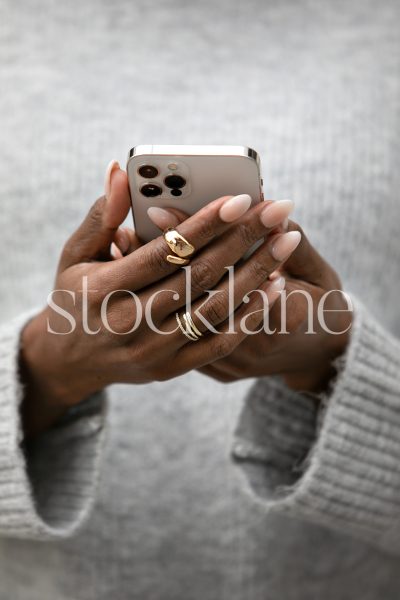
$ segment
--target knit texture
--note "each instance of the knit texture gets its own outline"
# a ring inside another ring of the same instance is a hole
[[[23,395],[23,388],[19,380],[18,365],[21,329],[33,314],[21,316],[0,329],[0,412],[1,416],[0,437],[0,535],[6,536],[41,539],[55,539],[73,535],[88,515],[94,500],[103,431],[103,409],[104,399],[100,393],[86,401],[80,417],[76,419],[65,418],[60,425],[29,444],[24,443],[20,413],[20,406]]]
[[[214,1],[160,0],[60,2],[0,0],[0,232],[0,302],[3,340],[0,344],[0,600],[314,600],[396,600],[400,596],[398,527],[399,515],[399,322],[400,122],[400,5],[398,0],[282,0]],[[124,165],[129,148],[140,143],[247,144],[261,154],[266,198],[295,200],[294,216],[323,257],[336,269],[357,307],[350,345],[330,392],[317,412],[315,400],[287,389],[279,379],[244,380],[226,386],[193,372],[174,380],[140,386],[111,386],[107,415],[101,397],[92,399],[83,411],[28,446],[21,439],[18,406],[22,397],[15,360],[26,311],[44,304],[52,287],[60,249],[102,190],[105,167],[113,157]]]
[[[384,331],[359,302],[353,300],[355,315],[350,343],[343,361],[343,369],[338,374],[330,394],[319,399],[325,407],[317,437],[315,430],[316,406],[308,398],[300,402],[297,393],[288,401],[268,395],[268,385],[262,379],[251,389],[238,429],[233,454],[245,466],[248,460],[254,464],[248,470],[249,481],[256,494],[264,499],[268,508],[298,515],[352,532],[387,550],[400,551],[399,491],[400,487],[400,405],[400,342]],[[261,462],[265,465],[260,469],[253,466]]]

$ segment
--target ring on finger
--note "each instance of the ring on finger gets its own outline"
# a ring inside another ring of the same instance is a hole
[[[192,341],[197,341],[203,335],[196,326],[189,312],[185,312],[182,316],[182,319],[177,311],[175,314],[178,325],[181,331],[186,337]],[[181,322],[183,318],[184,323]]]
[[[195,251],[195,247],[183,236],[179,232],[172,228],[167,228],[163,234],[165,240],[169,248],[174,253],[166,256],[167,261],[175,264],[184,265],[189,263],[189,259]]]

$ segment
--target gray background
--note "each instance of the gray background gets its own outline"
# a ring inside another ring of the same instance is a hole
[[[378,218],[381,202],[390,210],[398,190],[399,60],[399,2],[290,0],[279,2],[180,1],[52,2],[36,1],[22,3],[2,0],[0,4],[0,186],[0,263],[1,317],[5,320],[27,308],[42,304],[51,287],[60,247],[96,197],[101,194],[105,167],[112,157],[124,164],[128,148],[139,143],[238,143],[254,147],[262,155],[267,197],[295,199],[296,215],[323,255],[350,281],[347,257],[333,243],[340,218],[335,207],[338,196],[351,207],[352,198],[382,199],[374,204]],[[232,433],[249,381],[225,388],[194,373],[177,381],[137,388],[116,387],[113,391],[110,434],[107,453],[107,479],[103,481],[96,516],[77,540],[53,546],[15,541],[3,545],[0,556],[0,584],[15,590],[13,600],[26,598],[24,590],[30,589],[30,600],[77,598],[76,581],[83,579],[78,598],[215,599],[393,599],[398,597],[398,559],[373,552],[369,547],[320,528],[266,517],[245,495],[228,459]],[[355,247],[362,248],[363,213],[347,210],[345,219]],[[369,272],[381,267],[385,247],[374,265],[361,264],[358,281],[369,282]],[[82,552],[90,561],[90,572],[81,572]],[[131,539],[133,547],[119,545],[121,535]],[[380,296],[371,284],[370,304]],[[114,506],[116,486],[120,495]],[[229,498],[228,509],[220,499]]]

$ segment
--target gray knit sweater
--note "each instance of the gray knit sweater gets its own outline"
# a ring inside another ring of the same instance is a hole
[[[319,0],[189,2],[182,0],[53,2],[0,0],[0,165],[1,197],[0,461],[0,600],[228,600],[396,599],[400,597],[400,396],[399,242],[400,6],[397,0],[341,0],[329,3]],[[27,445],[22,438],[18,407],[23,393],[16,368],[21,328],[48,296],[62,242],[79,223],[91,202],[99,195],[105,166],[112,156],[122,161],[132,144],[153,143],[244,143],[257,149],[262,156],[268,197],[294,199],[295,215],[314,244],[339,273],[355,304],[355,319],[350,344],[318,415],[310,398],[290,391],[275,377],[223,386],[195,372],[170,382],[141,386],[117,386],[87,401],[83,413]]]

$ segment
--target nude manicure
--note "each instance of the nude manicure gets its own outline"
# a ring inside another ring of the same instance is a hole
[[[180,223],[176,215],[160,207],[153,206],[148,208],[147,213],[149,218],[159,229],[163,230],[169,227],[174,227]]]
[[[114,259],[118,259],[123,258],[123,255],[121,251],[118,247],[113,241],[110,248],[110,251],[111,255]]]
[[[105,195],[108,200],[110,198],[111,190],[111,177],[114,170],[120,168],[119,162],[115,160],[111,160],[107,167],[105,177],[104,187],[105,191]]]
[[[278,298],[280,294],[284,289],[286,284],[286,280],[283,276],[279,276],[279,277],[275,279],[269,283],[266,289],[268,299],[268,303],[265,307],[265,315],[268,315],[273,304]]]
[[[297,247],[301,240],[301,235],[299,231],[292,231],[287,233],[277,235],[273,237],[270,243],[270,250],[271,254],[276,261],[281,262],[287,259]]]
[[[263,211],[261,212],[260,219],[263,225],[268,228],[272,228],[285,220],[292,211],[294,207],[294,203],[290,200],[280,200],[271,203],[267,205]]]
[[[282,291],[285,287],[286,282],[284,277],[283,276],[279,276],[276,280],[275,278],[268,287],[268,292],[272,292],[273,293]]]
[[[219,215],[222,221],[229,223],[234,221],[242,216],[250,207],[252,202],[252,198],[247,194],[241,194],[232,197],[226,201],[221,207],[219,211]]]

